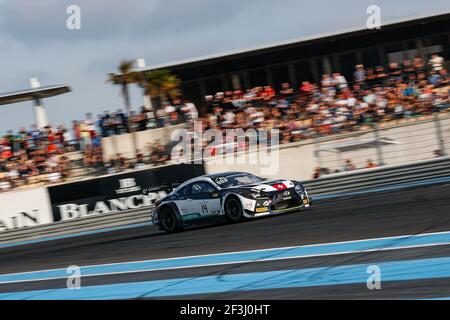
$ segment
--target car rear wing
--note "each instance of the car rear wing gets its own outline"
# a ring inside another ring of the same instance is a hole
[[[142,189],[143,193],[147,195],[147,194],[161,191],[166,191],[164,192],[169,193],[171,192],[180,185],[183,184],[180,182],[176,182],[169,184],[165,184],[157,186],[145,188]]]

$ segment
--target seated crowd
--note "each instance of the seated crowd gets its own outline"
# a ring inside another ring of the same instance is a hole
[[[270,86],[262,86],[251,89],[220,92],[205,97],[206,116],[200,117],[196,107],[192,102],[175,99],[164,103],[155,112],[142,107],[139,113],[131,113],[129,118],[121,109],[114,113],[106,111],[96,119],[89,113],[83,121],[74,121],[70,130],[63,125],[54,128],[50,125],[40,130],[34,126],[30,130],[22,129],[16,134],[10,131],[0,139],[0,192],[36,181],[49,183],[65,180],[71,173],[71,165],[66,153],[79,150],[83,152],[83,166],[100,169],[110,173],[130,168],[139,168],[146,164],[160,165],[170,160],[170,149],[157,142],[151,145],[143,152],[139,151],[137,159],[129,160],[118,154],[116,158],[104,164],[101,145],[101,138],[125,133],[185,123],[193,124],[193,120],[202,120],[203,129],[215,128],[223,131],[234,128],[263,130],[280,129],[279,140],[282,144],[330,134],[350,132],[381,122],[419,116],[446,109],[450,106],[449,94],[450,78],[442,58],[434,54],[426,66],[420,58],[398,64],[393,62],[387,67],[366,68],[362,65],[357,65],[351,82],[339,73],[323,74],[320,84],[303,81],[299,87],[294,89],[289,83],[283,83],[278,93]]]
[[[113,113],[106,111],[101,115],[98,116],[97,125],[100,131],[101,137],[108,137],[114,135],[118,135],[130,132],[130,127],[134,132],[139,131],[143,131],[154,128],[159,128],[171,125],[175,125],[184,123],[190,120],[194,120],[198,118],[198,111],[194,104],[188,100],[182,101],[182,99],[171,99],[171,101],[164,102],[162,107],[155,112],[143,106],[141,108],[139,113],[131,112],[130,119],[120,108],[117,112]]]
[[[37,182],[56,182],[64,179],[69,173],[70,165],[68,159],[64,153],[74,147],[70,145],[68,132],[62,124],[55,129],[50,125],[40,130],[34,125],[28,132],[24,127],[16,134],[9,130],[6,135],[0,138],[0,191],[7,191],[18,186],[30,184]]]
[[[404,61],[403,64],[391,63],[387,69],[381,66],[366,69],[363,65],[356,65],[353,82],[349,83],[341,73],[324,74],[319,85],[304,80],[297,91],[287,83],[283,83],[277,95],[271,86],[258,87],[244,91],[240,90],[221,92],[205,97],[208,109],[208,115],[202,118],[208,128],[226,129],[231,128],[279,129],[281,133],[280,143],[287,143],[330,134],[350,132],[375,123],[414,117],[429,114],[449,107],[449,74],[439,58],[433,57],[428,69],[418,57],[412,61]],[[441,62],[432,62],[434,59]]]

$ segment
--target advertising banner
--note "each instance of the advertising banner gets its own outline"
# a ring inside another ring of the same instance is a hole
[[[161,197],[166,195],[169,190],[168,186],[175,183],[181,183],[189,179],[205,174],[203,164],[178,164],[167,166],[102,177],[83,181],[48,187],[54,221],[68,220],[100,214],[114,213],[127,210],[138,209],[144,209],[151,206]]]
[[[50,223],[54,221],[53,220],[49,195],[46,188],[38,188],[34,189],[20,191],[16,191],[0,194],[0,232],[8,230],[16,229]]]

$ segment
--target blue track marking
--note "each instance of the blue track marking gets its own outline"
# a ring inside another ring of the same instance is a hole
[[[291,247],[224,253],[153,260],[86,266],[81,267],[81,276],[95,276],[137,272],[198,267],[278,260],[353,253],[412,248],[450,244],[450,231],[434,233],[380,238],[321,244],[306,245]],[[60,269],[46,270],[0,275],[0,283],[7,283],[67,278],[66,269]]]
[[[0,300],[13,300],[32,299],[37,300],[60,299],[126,299],[148,297],[162,297],[212,293],[233,292],[256,290],[321,286],[329,286],[360,283],[364,288],[370,275],[367,271],[369,266],[374,264],[357,264],[344,266],[312,268],[236,274],[174,279],[126,283],[92,286],[88,286],[70,290],[65,288],[22,292],[4,293],[0,294]],[[387,262],[378,263],[377,265],[381,270],[381,289],[384,283],[390,281],[399,281],[444,278],[450,277],[450,257],[440,258]]]

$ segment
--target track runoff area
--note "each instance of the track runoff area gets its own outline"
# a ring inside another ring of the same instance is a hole
[[[222,299],[449,299],[450,293],[450,184],[317,201],[312,209],[235,224],[217,224],[194,228],[177,234],[164,234],[151,225],[15,246],[0,248],[0,299],[191,299],[195,300]]]

